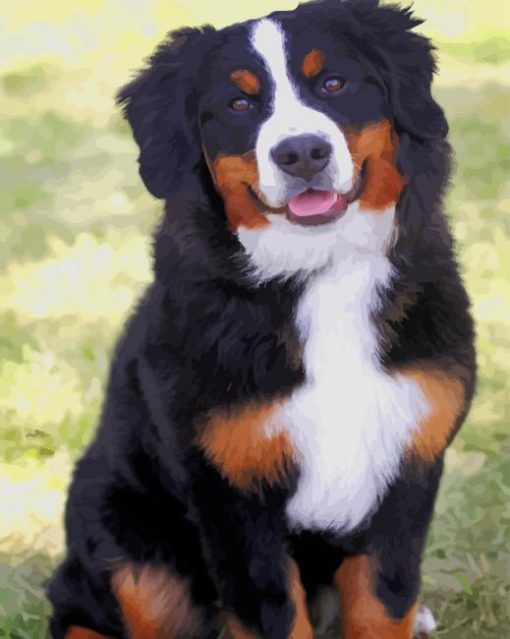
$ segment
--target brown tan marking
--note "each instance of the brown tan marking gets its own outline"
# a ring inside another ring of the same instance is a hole
[[[286,433],[276,433],[268,438],[265,432],[265,427],[278,408],[276,404],[266,404],[262,405],[250,404],[238,410],[227,413],[214,413],[202,427],[196,442],[208,458],[232,484],[245,491],[257,491],[263,481],[272,484],[283,478],[292,463],[293,453],[289,438]]]
[[[249,192],[249,186],[254,187],[258,180],[258,174],[255,155],[252,151],[243,155],[235,156],[220,155],[213,163],[212,170],[217,190],[224,200],[226,215],[231,229],[235,230],[241,226],[249,228],[258,228],[266,226],[270,223],[263,213],[260,206]]]
[[[305,591],[302,584],[299,569],[295,561],[290,558],[289,565],[290,594],[295,608],[295,616],[293,625],[289,639],[313,639],[313,631],[309,615]]]
[[[232,80],[240,90],[249,95],[255,95],[259,93],[261,86],[258,77],[250,71],[244,69],[240,69],[231,73],[230,77]]]
[[[66,633],[65,639],[113,639],[106,636],[98,633],[92,630],[81,627],[76,626],[72,626]]]
[[[412,368],[401,372],[418,384],[430,405],[430,412],[427,417],[422,420],[414,434],[412,442],[409,447],[411,451],[424,461],[430,462],[437,458],[445,449],[456,423],[464,408],[465,396],[465,388],[459,378],[445,372],[423,368]]]
[[[398,147],[398,139],[387,119],[367,125],[358,131],[346,129],[345,133],[348,145],[358,174],[365,163],[365,172],[363,192],[360,197],[360,208],[378,211],[384,210],[390,205],[396,203],[405,184],[405,178],[401,175],[396,166]]]
[[[373,591],[374,564],[367,554],[345,559],[333,577],[340,596],[341,611],[341,639],[411,639],[413,634],[414,621],[417,605],[413,605],[403,619],[397,620],[390,617],[382,602],[378,600]]]
[[[227,618],[226,625],[226,639],[259,639],[256,635],[247,629],[233,614],[229,614]]]
[[[112,589],[120,605],[126,630],[131,639],[172,639],[177,636],[199,634],[203,621],[202,613],[194,606],[189,594],[188,586],[183,580],[173,576],[166,570],[149,566],[136,566],[128,564],[116,570],[112,578]]]
[[[308,78],[312,78],[318,75],[322,71],[324,67],[325,57],[324,53],[317,49],[313,49],[306,55],[303,61],[302,65],[301,70],[304,76]]]
[[[313,639],[313,631],[309,616],[305,592],[302,585],[298,566],[293,560],[289,558],[288,571],[289,569],[289,593],[295,609],[295,615],[293,623],[288,639]],[[229,615],[227,622],[228,635],[230,639],[257,639],[256,635],[246,629],[239,620],[232,615]]]

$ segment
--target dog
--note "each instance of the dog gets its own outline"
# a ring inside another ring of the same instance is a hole
[[[314,634],[311,609],[323,586],[336,589],[340,603],[340,634],[345,639],[407,639],[425,624],[424,613],[417,615],[421,559],[443,467],[444,453],[467,414],[475,386],[474,327],[442,201],[448,182],[451,156],[444,113],[430,94],[435,65],[431,43],[413,30],[421,22],[408,10],[370,0],[325,0],[217,30],[211,27],[178,29],[154,52],[146,68],[118,94],[139,149],[140,174],[149,192],[164,201],[164,216],[154,238],[154,278],[127,325],[113,357],[102,417],[94,439],[75,468],[66,508],[67,553],[48,586],[53,610],[49,628],[53,639],[211,639],[223,632],[234,639],[310,639]]]

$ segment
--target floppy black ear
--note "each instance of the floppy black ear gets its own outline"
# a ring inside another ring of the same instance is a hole
[[[436,67],[433,47],[427,38],[411,31],[424,21],[413,16],[409,8],[400,9],[395,7],[380,7],[379,12],[387,12],[391,30],[393,26],[393,33],[388,33],[385,50],[386,57],[389,61],[391,96],[394,116],[397,126],[414,137],[425,140],[444,139],[448,133],[448,125],[443,111],[431,95],[431,87]]]
[[[384,79],[389,95],[394,119],[398,129],[422,140],[443,139],[447,136],[448,126],[443,112],[431,95],[431,85],[436,67],[432,46],[427,38],[412,31],[424,21],[415,17],[409,7],[403,8],[396,5],[379,4],[376,0],[348,0],[343,5],[356,20],[357,40],[366,47],[367,53]]]
[[[396,83],[392,95],[395,122],[399,128],[417,138],[427,140],[447,138],[448,130],[448,125],[443,110],[435,101],[431,93],[431,80],[420,73],[402,77]]]
[[[141,176],[147,188],[155,197],[166,198],[174,190],[182,177],[196,166],[200,159],[201,153],[197,124],[196,83],[196,66],[193,61],[198,59],[197,46],[208,32],[215,31],[211,26],[204,29],[181,29],[170,34],[168,40],[163,43],[149,59],[149,66],[118,93],[117,100],[123,107],[124,113],[132,129],[134,137],[140,148],[139,162]]]

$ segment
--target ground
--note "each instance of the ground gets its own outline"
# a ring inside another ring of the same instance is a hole
[[[128,78],[127,73],[104,86],[102,75],[82,66],[33,61],[8,65],[0,78],[0,210],[0,489],[3,510],[0,520],[0,639],[45,639],[47,607],[41,587],[62,551],[61,512],[71,466],[93,431],[100,407],[111,348],[126,316],[150,275],[149,237],[159,214],[159,204],[144,192],[136,171],[136,151],[126,127],[114,111],[110,98],[112,88]],[[439,42],[441,70],[435,93],[448,115],[457,160],[447,205],[477,323],[480,378],[474,405],[466,424],[447,455],[447,467],[427,548],[421,597],[440,621],[435,637],[490,639],[510,638],[510,396],[506,390],[510,358],[510,180],[510,41],[501,36],[484,36],[473,42],[458,40]]]

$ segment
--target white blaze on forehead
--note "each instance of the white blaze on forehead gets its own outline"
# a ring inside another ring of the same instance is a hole
[[[328,141],[333,148],[332,159],[327,169],[334,191],[347,192],[352,186],[354,168],[345,137],[336,123],[321,111],[306,105],[302,102],[293,83],[288,69],[285,36],[279,25],[272,20],[264,19],[254,24],[251,36],[252,47],[262,59],[273,84],[272,111],[270,115],[260,128],[256,146],[256,153],[259,175],[260,189],[269,204],[274,207],[286,204],[286,181],[288,177],[277,166],[271,158],[270,152],[279,142],[288,137],[306,134],[314,134]]]
[[[285,37],[279,26],[274,22],[267,19],[263,19],[256,24],[252,33],[252,45],[262,58],[271,75],[275,85],[274,103],[281,102],[289,99],[292,100],[296,98],[293,87],[287,73],[287,65],[285,47]]]

